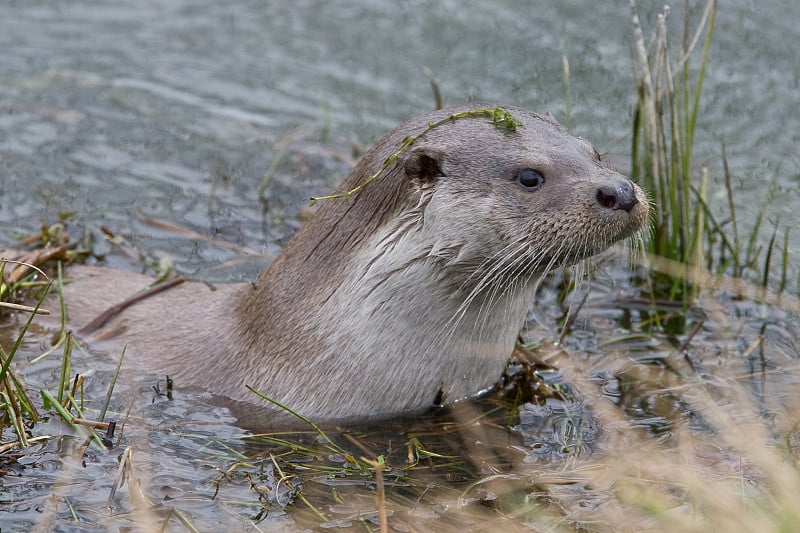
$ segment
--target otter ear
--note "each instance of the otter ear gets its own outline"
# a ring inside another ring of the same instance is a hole
[[[406,154],[403,160],[404,169],[409,179],[424,184],[428,184],[445,175],[442,169],[442,153],[435,149],[428,147],[417,147],[409,150]]]
[[[560,126],[560,125],[553,114],[549,111],[544,116],[544,117],[547,121]]]

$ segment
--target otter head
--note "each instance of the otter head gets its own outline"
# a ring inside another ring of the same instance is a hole
[[[647,221],[648,202],[641,188],[606,165],[591,144],[575,136],[549,118],[520,109],[507,108],[520,125],[513,129],[498,127],[485,117],[467,117],[445,122],[425,132],[401,155],[395,169],[387,173],[386,181],[375,184],[372,201],[384,206],[385,217],[377,251],[410,254],[402,259],[437,261],[444,281],[472,291],[478,285],[488,286],[511,280],[528,282],[554,267],[569,265],[598,253],[641,230]],[[442,113],[426,117],[410,126],[422,128],[441,118]],[[443,113],[457,114],[462,108]],[[409,135],[408,125],[401,132]]]
[[[466,106],[424,114],[393,129],[368,151],[342,184],[340,190],[353,192],[347,197],[327,200],[315,217],[284,250],[276,264],[297,273],[290,276],[293,281],[312,268],[328,283],[315,293],[322,302],[346,280],[383,284],[389,277],[398,280],[416,273],[420,280],[437,283],[437,291],[446,289],[451,295],[490,291],[492,287],[529,287],[551,268],[569,265],[598,253],[643,229],[648,216],[648,202],[641,188],[603,163],[591,144],[575,136],[549,118],[518,108],[504,108],[518,124],[511,129]]]

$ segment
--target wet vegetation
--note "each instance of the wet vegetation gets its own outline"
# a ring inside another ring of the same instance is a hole
[[[696,166],[693,151],[702,97],[703,83],[710,51],[717,9],[716,2],[707,1],[695,29],[690,26],[688,14],[684,26],[684,34],[677,47],[667,32],[666,21],[670,8],[658,14],[653,38],[646,44],[634,3],[633,25],[638,87],[638,102],[633,120],[631,174],[652,196],[656,208],[651,237],[647,242],[648,253],[659,259],[651,275],[654,298],[678,301],[690,305],[704,286],[695,282],[684,268],[696,266],[714,274],[753,278],[749,280],[767,287],[773,267],[777,267],[780,280],[778,291],[785,289],[788,272],[788,228],[784,234],[782,255],[777,240],[778,224],[774,225],[767,246],[761,245],[761,227],[773,188],[774,178],[767,188],[750,235],[743,235],[738,223],[730,172],[723,145],[720,155],[724,168],[722,186],[726,200],[721,217],[711,207],[711,178],[707,164]]]
[[[562,323],[561,333],[533,324],[526,330],[504,383],[488,397],[439,409],[419,418],[390,421],[379,427],[321,428],[308,421],[308,430],[219,437],[191,426],[156,427],[134,417],[116,387],[121,353],[103,382],[72,363],[75,350],[88,357],[61,322],[55,345],[40,356],[60,359],[53,384],[37,389],[23,383],[17,357],[39,313],[47,289],[56,294],[64,281],[61,268],[39,269],[74,257],[79,246],[69,242],[57,224],[22,246],[37,249],[14,262],[0,261],[3,324],[16,332],[8,350],[0,349],[0,476],[24,476],[23,452],[38,446],[41,469],[49,452],[57,454],[62,476],[36,508],[37,523],[90,529],[106,527],[112,517],[119,526],[150,530],[202,530],[217,524],[205,523],[196,506],[216,506],[221,522],[255,528],[297,527],[389,531],[467,530],[602,531],[792,531],[800,521],[799,419],[797,299],[788,292],[788,240],[775,224],[764,244],[765,198],[750,235],[740,230],[724,148],[721,177],[694,163],[693,147],[717,5],[708,1],[694,28],[687,22],[679,47],[667,36],[666,11],[658,15],[652,39],[646,40],[632,1],[638,97],[632,128],[632,174],[650,193],[657,209],[639,274],[613,290],[597,283],[587,295],[581,287],[559,298],[569,276],[545,286],[535,312],[545,324]],[[206,470],[204,487],[187,488],[178,480],[155,482],[153,467],[137,456],[149,430],[173,434],[172,445],[185,447]],[[102,495],[63,496],[64,485],[85,481],[81,471],[101,464],[106,490]],[[152,391],[154,408],[170,404],[168,385]],[[2,502],[29,521],[28,507],[13,497]],[[718,186],[725,194],[710,194]]]

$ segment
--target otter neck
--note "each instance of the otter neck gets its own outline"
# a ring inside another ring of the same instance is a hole
[[[250,322],[244,329],[254,351],[263,351],[265,341],[272,346],[292,346],[292,339],[288,337],[267,339],[258,336],[258,332],[281,331],[303,336],[302,347],[312,347],[312,352],[301,354],[310,369],[325,372],[334,361],[336,368],[327,373],[334,386],[350,381],[354,375],[379,376],[385,387],[411,381],[433,401],[440,391],[446,401],[462,398],[494,385],[512,351],[535,288],[529,280],[518,280],[505,286],[488,284],[482,289],[480,277],[469,278],[485,260],[479,253],[483,245],[477,242],[454,242],[451,235],[445,241],[436,229],[440,221],[425,221],[421,211],[411,212],[364,240],[336,265],[328,265],[325,275],[298,279],[293,273],[298,272],[305,257],[301,254],[286,253],[279,268],[270,268],[246,297],[248,310],[271,308],[269,328],[260,322],[260,314],[251,312],[244,318]],[[291,290],[302,286],[302,293]]]

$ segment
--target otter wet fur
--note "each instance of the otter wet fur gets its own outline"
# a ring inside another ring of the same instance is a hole
[[[112,340],[128,347],[126,358],[130,366],[172,375],[176,387],[198,387],[228,398],[266,425],[287,423],[287,414],[247,391],[247,385],[317,422],[371,420],[424,411],[438,399],[452,401],[475,395],[497,383],[511,354],[541,276],[549,270],[578,262],[640,232],[648,219],[648,203],[642,189],[603,163],[594,148],[550,119],[519,108],[504,107],[519,125],[502,128],[485,115],[443,121],[472,107],[456,107],[417,117],[389,132],[370,149],[344,180],[340,191],[359,189],[348,197],[324,200],[315,216],[298,231],[271,266],[252,283],[209,286],[190,281],[135,303],[111,319],[103,327],[117,334]],[[100,267],[76,266],[68,270],[64,292],[70,325],[78,329],[110,306],[148,287],[154,281],[147,276]],[[404,139],[424,132],[402,151]],[[380,171],[395,153],[397,159]]]

